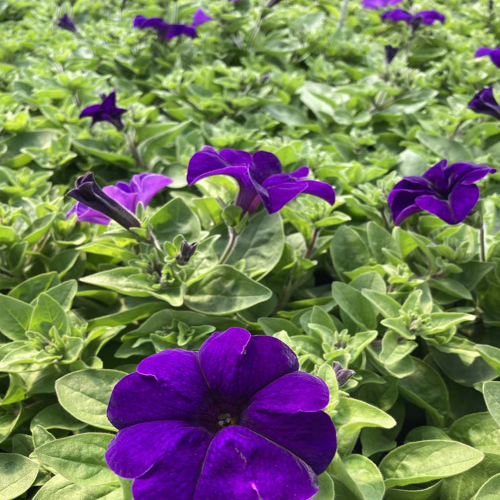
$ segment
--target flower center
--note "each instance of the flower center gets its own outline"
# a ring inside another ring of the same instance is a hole
[[[218,415],[218,425],[221,429],[228,426],[237,424],[236,423],[237,419],[235,416],[232,416],[228,413],[223,413]]]

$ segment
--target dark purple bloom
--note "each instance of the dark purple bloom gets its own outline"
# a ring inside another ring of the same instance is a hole
[[[153,29],[157,32],[159,37],[163,39],[171,39],[185,35],[192,38],[196,38],[197,36],[196,28],[200,25],[213,20],[213,18],[209,16],[200,8],[194,13],[193,18],[192,25],[180,24],[170,24],[166,22],[161,18],[147,18],[141,15],[135,16],[133,23],[133,27],[141,29]]]
[[[187,241],[183,240],[181,244],[180,252],[176,255],[176,259],[179,265],[184,265],[189,262],[192,257],[195,253],[199,242],[194,242],[193,244],[189,244]]]
[[[226,149],[218,152],[210,146],[206,146],[200,151],[194,154],[189,163],[187,177],[189,186],[204,178],[216,175],[227,175],[232,177],[238,182],[240,189],[235,204],[243,209],[244,213],[252,213],[262,201],[269,214],[277,212],[301,193],[310,194],[321,198],[333,205],[335,201],[335,192],[332,186],[323,182],[305,179],[309,174],[309,168],[302,167],[291,173],[282,173],[282,167],[280,161],[274,154],[264,151],[258,151],[252,154],[241,150]]]
[[[351,377],[355,374],[355,371],[351,369],[344,369],[341,363],[337,361],[333,363],[333,369],[336,376],[337,382],[339,387],[340,387],[346,384]]]
[[[382,15],[382,20],[391,20],[396,23],[402,21],[410,25],[417,26],[421,24],[426,25],[431,25],[438,21],[444,24],[446,16],[435,10],[429,10],[421,11],[413,15],[409,12],[399,8],[397,8],[387,12]]]
[[[392,45],[386,45],[385,47],[384,45],[385,53],[385,59],[387,64],[389,65],[394,59],[400,50],[400,48],[391,46]]]
[[[128,110],[116,107],[116,91],[114,90],[107,96],[103,96],[101,104],[92,105],[85,108],[80,114],[80,118],[88,117],[92,118],[92,125],[99,122],[108,122],[114,125],[118,130],[122,130],[124,127],[120,117]]]
[[[195,28],[204,23],[215,20],[213,18],[204,12],[202,8],[198,8],[195,12],[193,16],[192,27]]]
[[[58,21],[57,25],[63,29],[76,33],[78,31],[77,30],[76,26],[71,18],[66,14],[64,14]]]
[[[500,68],[500,46],[496,49],[494,49],[486,47],[482,47],[477,50],[475,54],[476,59],[477,58],[487,56],[489,56],[494,65]]]
[[[395,224],[399,225],[406,218],[420,211],[427,211],[437,216],[449,224],[456,224],[462,222],[470,213],[479,200],[480,193],[478,188],[474,183],[485,177],[487,174],[497,172],[494,168],[485,165],[466,163],[456,163],[448,166],[448,160],[442,160],[426,172],[421,177],[417,176],[405,177],[395,185],[388,197],[388,203],[392,211]]]
[[[395,5],[401,2],[403,0],[363,0],[362,5],[364,8],[378,10],[385,7]]]
[[[477,113],[481,114],[485,114],[493,117],[500,121],[500,106],[496,100],[493,93],[493,87],[489,86],[476,93],[472,100],[469,102],[468,107]]]
[[[140,227],[140,223],[134,214],[140,201],[146,207],[156,193],[174,181],[164,175],[149,173],[138,174],[133,176],[130,183],[119,182],[115,185],[100,188],[94,178],[93,173],[90,172],[77,179],[75,189],[70,190],[67,195],[78,201],[65,216],[69,217],[76,212],[79,222],[87,222],[108,225],[111,218],[128,229],[132,227]]]
[[[180,500],[290,500],[309,500],[318,490],[317,476],[326,470],[336,452],[336,433],[331,418],[323,411],[329,400],[329,390],[320,378],[299,371],[297,356],[282,342],[274,337],[256,336],[241,328],[232,328],[224,332],[216,332],[203,344],[198,352],[169,349],[144,359],[138,366],[137,371],[124,377],[113,389],[108,408],[108,418],[119,431],[106,451],[106,462],[118,476],[134,479],[132,490],[135,500],[175,499]]]

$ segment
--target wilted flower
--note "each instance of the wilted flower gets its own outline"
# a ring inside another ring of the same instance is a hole
[[[213,18],[209,16],[200,8],[194,13],[193,18],[192,25],[182,24],[171,24],[158,17],[154,18],[147,18],[141,15],[135,16],[133,23],[133,27],[141,29],[153,29],[157,32],[159,37],[163,39],[171,39],[185,35],[192,38],[196,38],[197,36],[196,27],[202,24],[213,20]]]
[[[333,364],[333,369],[336,376],[337,382],[339,387],[340,387],[346,384],[351,377],[356,373],[354,370],[350,369],[344,369],[341,363],[336,361]]]
[[[243,209],[243,213],[251,213],[255,211],[261,200],[269,213],[275,213],[302,193],[310,194],[321,198],[333,205],[335,201],[335,192],[332,186],[323,182],[305,179],[309,174],[309,168],[302,167],[291,173],[282,173],[282,167],[280,161],[274,154],[264,151],[258,151],[252,154],[240,150],[226,149],[219,152],[209,146],[205,146],[202,150],[194,154],[188,165],[187,179],[190,186],[204,178],[216,175],[227,175],[232,177],[238,182],[240,190],[235,204]]]
[[[494,65],[500,68],[500,46],[496,49],[494,49],[486,47],[482,47],[477,50],[475,54],[476,59],[477,58],[487,56],[489,56]]]
[[[493,93],[493,87],[489,86],[476,93],[472,100],[469,102],[468,107],[477,113],[484,114],[488,115],[500,120],[500,106],[496,100]]]
[[[183,240],[181,243],[180,252],[176,256],[177,262],[181,265],[188,263],[196,251],[199,242],[194,242],[193,244],[189,244],[187,241]]]
[[[398,22],[403,21],[409,25],[416,27],[421,24],[426,25],[431,25],[437,21],[444,23],[446,18],[443,14],[435,10],[429,10],[421,11],[412,15],[409,11],[398,8],[387,12],[382,15],[382,20],[391,20],[394,22]]]
[[[385,7],[395,5],[401,2],[403,0],[363,0],[362,5],[364,8],[377,10]]]
[[[76,212],[79,222],[88,222],[106,225],[110,224],[110,219],[114,220],[127,229],[131,227],[140,227],[140,223],[134,214],[140,201],[146,207],[156,193],[173,182],[170,178],[160,174],[145,173],[133,176],[130,183],[119,182],[115,185],[107,186],[101,189],[95,181],[93,173],[89,172],[76,180],[75,189],[70,190],[67,195],[78,201],[65,216],[69,217]]]
[[[388,197],[388,203],[392,211],[395,224],[398,225],[409,216],[421,211],[427,211],[437,216],[449,224],[456,224],[462,222],[469,214],[477,203],[480,195],[479,189],[474,183],[485,177],[487,174],[497,172],[488,166],[469,163],[456,163],[448,166],[448,160],[442,160],[421,176],[412,176],[404,178],[394,186]]]
[[[391,46],[392,45],[386,45],[385,47],[384,45],[385,53],[385,59],[387,64],[390,65],[393,60],[400,50],[400,48]]]
[[[160,498],[213,500],[240,499],[308,500],[318,491],[317,475],[325,471],[336,452],[336,434],[331,418],[323,411],[329,400],[329,392],[325,383],[317,377],[299,371],[297,356],[280,340],[267,336],[253,336],[242,328],[231,328],[224,332],[215,332],[201,347],[199,352],[168,349],[145,359],[138,365],[137,372],[125,376],[113,389],[108,408],[108,419],[119,431],[106,451],[106,462],[118,476],[134,479],[132,490],[134,500],[156,500]]]
[[[76,26],[71,18],[66,14],[64,14],[58,21],[57,25],[63,29],[75,33],[78,31],[77,30]]]
[[[102,96],[102,100],[101,104],[92,105],[85,108],[80,114],[80,118],[88,117],[92,118],[92,125],[99,122],[108,122],[114,125],[118,130],[122,130],[124,127],[120,117],[128,110],[116,107],[116,90],[114,90],[107,96]]]

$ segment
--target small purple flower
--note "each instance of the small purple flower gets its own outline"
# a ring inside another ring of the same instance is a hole
[[[385,53],[385,58],[387,65],[390,65],[400,50],[400,48],[391,46],[392,45],[386,45],[385,47],[384,45]]]
[[[200,7],[194,14],[193,17],[192,25],[180,24],[170,24],[166,22],[161,18],[147,18],[141,15],[135,16],[133,23],[133,27],[140,29],[153,29],[157,32],[159,37],[167,40],[182,36],[187,36],[191,38],[197,38],[197,33],[196,28],[202,24],[213,20],[213,18],[206,14]]]
[[[320,378],[300,371],[297,357],[284,343],[274,337],[256,336],[241,328],[231,328],[224,332],[216,332],[203,344],[198,352],[169,349],[144,359],[138,366],[137,371],[124,377],[114,388],[108,405],[108,419],[119,431],[110,444],[106,454],[107,465],[119,476],[134,479],[132,490],[134,500],[219,500],[224,499],[309,500],[318,490],[317,476],[326,470],[336,451],[336,433],[331,418],[323,411],[329,400],[328,388]]]
[[[378,10],[385,7],[395,5],[401,2],[403,0],[363,0],[362,3],[362,7],[368,9]]]
[[[192,27],[195,28],[204,23],[209,22],[214,20],[213,18],[204,12],[202,8],[198,8],[195,12],[193,16]]]
[[[397,8],[387,12],[382,15],[382,20],[390,20],[396,23],[402,21],[409,25],[416,26],[421,24],[426,25],[431,25],[438,21],[444,24],[446,17],[441,13],[435,10],[429,10],[421,11],[413,15],[409,12],[399,8]]]
[[[333,205],[335,201],[335,192],[332,186],[323,182],[305,179],[309,174],[309,168],[302,167],[291,173],[282,173],[282,167],[280,161],[274,154],[264,151],[258,151],[252,154],[244,151],[229,149],[225,149],[219,152],[209,146],[205,146],[202,150],[194,154],[189,163],[187,177],[189,186],[206,177],[217,175],[227,175],[232,177],[238,182],[240,189],[235,204],[243,209],[243,213],[253,213],[262,201],[269,214],[277,212],[301,193],[310,194],[321,198]]]
[[[500,46],[496,49],[494,49],[486,47],[482,47],[477,50],[475,54],[476,59],[477,58],[487,56],[489,56],[494,65],[500,68]]]
[[[119,182],[115,185],[107,186],[101,189],[96,182],[92,171],[77,179],[75,189],[70,190],[67,195],[78,201],[68,212],[66,218],[76,213],[79,222],[87,222],[108,225],[112,219],[128,229],[132,227],[140,227],[140,223],[134,215],[140,201],[146,207],[156,193],[173,182],[173,180],[161,174],[145,173],[132,176],[131,183]]]
[[[66,14],[64,14],[58,21],[57,25],[63,29],[75,33],[78,31],[77,30],[76,26],[71,18]]]
[[[102,96],[102,100],[101,104],[92,105],[85,108],[80,114],[80,118],[88,117],[92,117],[92,127],[95,123],[102,122],[108,122],[114,125],[118,130],[122,130],[124,127],[120,116],[128,110],[116,107],[116,90],[114,90],[107,96]]]
[[[470,213],[479,200],[480,193],[478,188],[474,183],[497,170],[486,165],[466,163],[456,163],[448,166],[448,160],[442,160],[422,175],[406,177],[396,184],[388,196],[388,203],[392,211],[395,224],[398,225],[408,217],[421,211],[427,211],[437,216],[449,224],[456,224],[462,222]]]
[[[470,102],[469,101],[468,107],[477,113],[481,114],[485,114],[493,117],[500,121],[500,106],[496,100],[493,93],[493,87],[491,86],[480,90],[482,91],[477,92]]]

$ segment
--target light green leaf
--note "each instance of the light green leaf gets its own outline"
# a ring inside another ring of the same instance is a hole
[[[473,500],[500,500],[500,474],[497,474],[490,479],[485,483],[474,497]]]
[[[0,308],[1,312],[0,317],[0,332],[10,339],[13,340],[22,340],[26,339],[26,334],[32,315],[34,308],[28,304],[17,299],[0,294]]]
[[[483,388],[483,392],[487,407],[491,415],[498,425],[500,426],[500,382],[489,381],[484,384]]]
[[[39,470],[39,465],[35,462],[21,455],[8,453],[2,453],[0,456],[0,500],[10,500],[18,498],[33,485]]]

